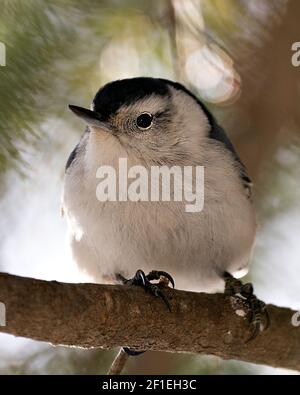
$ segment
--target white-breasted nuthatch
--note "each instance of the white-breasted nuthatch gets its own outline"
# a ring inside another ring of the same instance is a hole
[[[224,287],[224,279],[227,292],[241,295],[255,303],[252,287],[243,285],[233,277],[246,273],[255,238],[256,226],[255,213],[251,198],[251,184],[245,168],[225,133],[205,106],[181,84],[162,79],[148,78],[135,78],[111,82],[97,92],[90,110],[70,105],[71,110],[86,123],[87,128],[67,162],[63,194],[63,210],[68,220],[73,256],[78,265],[92,276],[96,282],[114,282],[138,272],[144,282],[169,272],[175,277],[178,288],[187,290],[213,292]],[[126,158],[129,166],[143,165],[147,170],[152,166],[204,166],[204,207],[200,212],[185,212],[183,201],[105,201],[98,201],[96,194],[98,180],[96,176],[99,166],[117,167],[119,158]],[[139,268],[146,272],[150,271],[157,266],[160,271],[145,277]],[[255,327],[256,336],[259,324],[256,316]]]

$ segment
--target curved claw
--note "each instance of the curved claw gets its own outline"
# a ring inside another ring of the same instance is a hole
[[[248,299],[248,298],[252,296],[254,291],[253,287],[251,283],[247,283],[243,285],[241,291],[241,295],[246,298]]]
[[[142,286],[145,287],[147,282],[147,277],[143,271],[141,270],[137,270],[137,272],[135,274],[133,281],[135,283],[138,285],[140,285],[140,282],[142,282]]]
[[[260,331],[260,322],[256,322],[255,324],[254,322],[254,327],[252,332],[250,336],[246,341],[246,343],[248,343],[253,340],[257,337]]]
[[[157,271],[153,270],[146,276],[149,281],[154,280],[160,280],[158,279],[162,276],[167,278],[171,284],[174,289],[175,287],[175,283],[173,277],[168,273],[164,271]]]
[[[146,352],[144,351],[137,351],[128,347],[123,347],[124,352],[125,352],[130,356],[137,356],[142,354]]]
[[[264,315],[265,321],[264,330],[266,330],[270,327],[271,321],[269,313],[267,309],[264,310]]]
[[[175,282],[171,275],[169,273],[162,271],[160,271],[158,272],[160,276],[163,276],[167,278],[170,282],[173,288],[175,288]]]
[[[152,285],[152,291],[155,295],[156,296],[161,298],[164,302],[168,308],[171,313],[171,307],[167,298],[164,294],[156,285]]]

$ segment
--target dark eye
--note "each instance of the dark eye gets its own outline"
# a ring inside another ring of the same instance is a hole
[[[136,121],[137,126],[141,129],[145,130],[150,128],[151,127],[153,122],[153,118],[152,114],[148,113],[145,112],[138,116],[137,120]]]

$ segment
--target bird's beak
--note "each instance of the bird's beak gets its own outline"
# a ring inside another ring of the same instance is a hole
[[[78,117],[81,119],[89,126],[97,127],[109,131],[110,129],[108,124],[100,120],[100,115],[96,112],[80,107],[72,105],[69,105],[69,109]]]

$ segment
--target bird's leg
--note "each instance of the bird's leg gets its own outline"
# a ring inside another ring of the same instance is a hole
[[[167,273],[163,271],[151,271],[147,276],[142,270],[138,270],[132,279],[127,279],[120,274],[116,274],[116,279],[120,282],[125,285],[131,285],[140,286],[144,288],[146,292],[148,292],[155,296],[160,297],[166,305],[171,312],[171,307],[166,297],[161,289],[162,286],[166,286],[170,282],[174,288],[175,284],[173,278]],[[141,354],[146,351],[136,351],[127,347],[123,347],[124,351],[131,356],[136,356]],[[159,280],[159,283],[154,284],[150,282],[154,280]]]
[[[242,304],[250,313],[250,324],[252,328],[250,337],[246,340],[248,342],[256,338],[260,330],[265,330],[269,327],[270,323],[269,315],[264,302],[260,301],[254,294],[253,288],[252,284],[248,283],[244,284],[240,281],[232,276],[231,273],[224,273],[225,287],[225,294],[234,297],[238,299]]]

